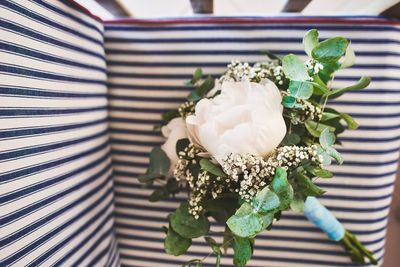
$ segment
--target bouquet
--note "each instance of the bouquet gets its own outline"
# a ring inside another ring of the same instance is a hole
[[[191,80],[185,83],[195,88],[180,107],[162,115],[162,124],[155,126],[167,138],[163,146],[152,149],[148,171],[137,178],[147,187],[156,181],[163,184],[162,188],[154,191],[150,197],[150,201],[157,201],[186,190],[189,201],[182,202],[176,211],[168,216],[169,226],[164,228],[166,235],[164,246],[167,253],[177,256],[186,252],[194,238],[205,236],[205,241],[210,244],[211,252],[217,255],[216,267],[220,265],[221,249],[225,251],[232,245],[234,252],[233,263],[237,266],[245,266],[253,252],[256,235],[265,230],[271,230],[273,223],[279,220],[282,212],[289,209],[304,213],[308,219],[325,231],[331,239],[341,244],[354,262],[365,264],[365,257],[373,264],[378,264],[372,254],[350,233],[346,230],[326,208],[321,205],[315,197],[324,193],[323,189],[314,184],[316,178],[332,178],[334,174],[323,168],[335,161],[342,165],[343,158],[333,145],[341,145],[336,137],[345,130],[342,121],[352,130],[359,127],[353,118],[327,106],[328,99],[338,98],[348,90],[363,89],[369,85],[371,79],[363,76],[356,84],[343,88],[332,88],[335,71],[354,65],[355,55],[346,38],[337,37],[319,42],[317,30],[313,29],[307,32],[303,39],[304,50],[310,59],[304,62],[292,53],[281,58],[264,50],[269,60],[252,65],[233,61],[222,76],[215,80],[210,75],[202,81],[203,74],[200,68],[195,71]],[[210,218],[226,225],[221,246],[209,236]],[[183,266],[202,266],[204,259],[196,259],[186,262]]]

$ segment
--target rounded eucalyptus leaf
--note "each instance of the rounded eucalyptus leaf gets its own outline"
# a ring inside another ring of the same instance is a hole
[[[148,173],[155,174],[167,175],[170,168],[170,161],[168,157],[164,151],[159,147],[155,147],[151,152],[150,157],[150,161],[148,169]]]
[[[272,189],[277,195],[279,197],[280,203],[280,210],[285,210],[289,208],[290,204],[293,199],[293,190],[287,179],[287,175],[285,171],[281,168],[277,168],[275,172],[275,175],[270,185]]]
[[[177,233],[183,237],[188,238],[194,238],[202,236],[208,233],[210,226],[210,224],[206,217],[202,214],[200,214],[198,219],[195,219],[193,215],[189,214],[189,205],[187,202],[183,202],[177,210],[172,214],[170,218],[171,226]]]
[[[296,81],[292,80],[293,81],[290,81],[289,87],[288,89],[290,94],[296,98],[301,99],[308,99],[312,96],[313,92],[313,86],[311,83],[307,82]]]
[[[278,196],[274,192],[270,190],[268,186],[267,186],[262,189],[262,190],[258,192],[253,200],[253,203],[254,211],[261,214],[264,214],[272,210],[277,210],[280,205],[280,201]]]
[[[233,262],[235,266],[241,267],[245,266],[248,260],[250,260],[252,252],[250,242],[247,238],[243,238],[235,236],[232,242],[234,253],[234,255]]]
[[[330,132],[328,128],[325,128],[320,135],[319,140],[320,143],[323,148],[331,147],[335,142],[335,135]]]
[[[283,71],[286,77],[291,80],[301,81],[305,81],[310,79],[310,76],[308,75],[308,71],[305,65],[301,59],[295,55],[293,54],[289,54],[284,57],[282,61],[282,65]]]
[[[229,218],[226,223],[232,232],[241,237],[251,237],[258,233],[262,230],[263,222],[261,216],[258,214],[253,213],[253,208],[248,202],[244,202],[234,215]]]
[[[312,57],[316,60],[323,63],[331,63],[335,62],[341,58],[341,57],[346,51],[348,44],[347,40],[345,38],[341,37],[336,37],[320,42],[319,44],[313,48],[312,53]]]
[[[306,53],[309,57],[313,57],[311,53],[313,49],[317,44],[318,46],[318,31],[315,29],[310,29],[305,35],[303,39],[303,46]]]
[[[171,255],[178,256],[184,254],[191,245],[193,241],[189,238],[185,238],[181,236],[177,233],[170,227],[168,230],[167,235],[164,242],[164,248],[167,253]]]

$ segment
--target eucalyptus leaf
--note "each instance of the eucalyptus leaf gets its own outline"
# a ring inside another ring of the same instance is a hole
[[[320,62],[327,63],[332,63],[340,59],[347,49],[348,43],[346,39],[342,37],[335,37],[321,42],[312,49],[312,57],[316,60]]]
[[[210,76],[208,76],[201,85],[196,88],[197,95],[199,95],[201,97],[205,96],[210,90],[214,88],[215,84],[215,83],[214,79]]]
[[[358,128],[359,126],[358,124],[350,115],[346,114],[340,114],[340,117],[345,121],[347,125],[350,130],[354,130]]]
[[[320,188],[314,184],[312,182],[307,176],[302,173],[297,173],[296,176],[296,181],[302,193],[307,196],[318,196],[326,192],[326,191]]]
[[[296,81],[292,80],[290,82],[288,90],[290,94],[296,98],[301,99],[307,99],[311,97],[313,93],[313,86],[312,84],[308,82]]]
[[[217,222],[224,223],[234,214],[236,209],[239,207],[237,199],[236,199],[229,197],[224,197],[222,198],[212,199],[205,201],[204,205],[203,206]]]
[[[169,196],[168,195],[168,194],[165,190],[161,189],[158,189],[154,191],[153,192],[149,197],[149,201],[151,202],[155,202],[159,201],[165,197]]]
[[[189,94],[187,98],[188,100],[189,101],[196,102],[202,99],[202,97],[198,95],[198,94],[196,90],[192,90]]]
[[[177,233],[170,227],[168,230],[167,235],[164,242],[164,248],[167,253],[171,255],[178,256],[184,254],[191,245],[192,244],[192,240],[188,238],[185,238],[181,236]]]
[[[278,209],[280,205],[280,200],[278,196],[274,192],[270,190],[268,186],[267,186],[262,189],[262,190],[258,192],[253,200],[253,203],[254,211],[261,214],[265,214],[270,211],[273,211]]]
[[[303,46],[306,53],[309,57],[312,57],[312,51],[314,47],[318,45],[318,31],[315,29],[310,29],[306,34],[303,39]]]
[[[204,158],[200,160],[200,164],[201,168],[210,173],[223,178],[226,178],[227,176],[222,170],[219,166],[215,165],[210,161],[207,159]]]
[[[261,54],[262,53],[269,57],[269,58],[273,60],[277,60],[280,64],[282,60],[279,56],[278,56],[266,50],[261,50]]]
[[[321,121],[324,121],[322,122],[326,121],[336,118],[340,116],[339,114],[327,112],[323,112],[322,115]]]
[[[197,262],[196,267],[203,267],[203,265],[202,261],[198,261],[200,262]]]
[[[200,263],[202,264],[201,260],[199,259],[193,259],[191,260],[190,260],[186,262],[182,265],[182,267],[191,266],[192,263],[198,263],[196,264]],[[196,267],[201,267],[204,265],[196,265]]]
[[[328,128],[325,128],[320,135],[319,140],[320,143],[323,148],[331,147],[335,142],[335,135],[330,132]]]
[[[323,165],[330,165],[331,163],[331,158],[327,152],[323,149],[320,147],[318,147],[317,150],[318,154],[322,156],[323,159],[322,162]]]
[[[181,236],[187,238],[194,238],[202,236],[208,233],[210,227],[210,223],[204,215],[200,214],[198,219],[195,219],[193,215],[189,214],[189,205],[187,202],[183,202],[177,210],[171,215],[170,220],[172,228]]]
[[[280,201],[280,210],[285,210],[289,208],[290,204],[293,199],[293,190],[287,179],[287,175],[284,169],[278,167],[275,171],[275,175],[270,185],[271,189],[276,193]]]
[[[295,97],[291,96],[285,96],[282,101],[282,105],[287,108],[293,108],[295,105],[296,101]]]
[[[301,213],[304,211],[305,206],[305,202],[303,197],[299,196],[296,194],[293,199],[290,205],[290,207],[293,211]]]
[[[170,161],[168,157],[164,151],[159,147],[155,147],[151,152],[150,157],[150,161],[148,169],[148,173],[164,175],[167,175],[170,168]]]
[[[334,127],[326,125],[327,124],[318,123],[314,121],[310,120],[309,120],[305,122],[305,124],[306,128],[311,135],[315,137],[319,137],[322,131],[327,128],[331,131],[333,132],[335,129]]]
[[[234,252],[234,256],[233,261],[234,265],[240,267],[244,267],[246,264],[250,259],[252,254],[250,241],[246,238],[236,237],[233,238],[232,244]]]
[[[201,68],[197,68],[195,71],[191,80],[191,84],[194,84],[192,85],[196,84],[196,82],[200,80],[202,76],[202,70]]]
[[[221,251],[219,246],[215,240],[211,237],[209,236],[205,236],[204,238],[205,240],[210,246],[215,253],[220,254],[221,254]]]
[[[346,50],[344,61],[342,63],[340,69],[341,69],[353,66],[355,62],[355,54],[352,48],[351,47],[351,42],[350,42]]]
[[[266,229],[271,226],[272,223],[274,218],[275,213],[274,209],[273,211],[271,211],[263,215],[261,215],[261,216],[263,223],[263,229]]]
[[[138,176],[138,178],[139,182],[144,183],[146,183],[154,181],[154,180],[164,178],[165,176],[160,174],[150,173],[145,173],[147,174],[142,174]]]
[[[341,88],[333,89],[329,94],[330,98],[331,96],[333,97],[338,94],[341,94],[347,91],[348,90],[360,90],[365,88],[370,84],[371,80],[370,78],[366,76],[362,76],[359,81],[355,84],[351,86],[343,88]]]
[[[325,95],[329,94],[329,89],[325,83],[317,74],[313,76],[312,82],[310,82],[314,87],[313,93],[316,95]]]
[[[329,147],[325,149],[327,153],[331,156],[341,165],[343,162],[344,161],[342,156],[341,155],[337,150],[332,147]]]
[[[316,176],[322,178],[332,178],[333,176],[333,174],[329,171],[324,169],[318,168],[314,168],[313,170]]]
[[[234,215],[229,218],[226,223],[232,232],[241,237],[251,237],[258,233],[262,230],[263,225],[263,221],[260,215],[253,213],[253,208],[248,202],[244,202]]]
[[[285,145],[286,146],[290,145],[294,145],[298,144],[301,140],[301,137],[295,133],[291,133],[290,135],[288,132],[282,141],[281,144]]]
[[[282,61],[282,65],[283,71],[287,78],[291,80],[302,81],[306,81],[310,79],[310,76],[308,75],[308,71],[305,65],[301,59],[295,55],[293,54],[289,54],[284,57]]]
[[[162,125],[167,125],[171,120],[175,118],[180,117],[180,115],[178,111],[179,110],[172,110],[162,113]]]

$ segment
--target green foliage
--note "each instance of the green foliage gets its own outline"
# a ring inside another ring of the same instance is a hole
[[[249,239],[235,236],[232,242],[234,253],[234,255],[233,262],[235,266],[242,267],[246,265],[246,264],[250,259],[252,254],[252,250],[251,245]]]
[[[228,220],[227,219],[233,215],[238,207],[238,202],[236,198],[228,197],[222,197],[224,198],[211,199],[206,201],[203,206],[217,222],[224,223]]]
[[[165,176],[160,174],[154,173],[145,173],[147,174],[142,174],[138,176],[138,178],[139,182],[143,183],[147,183],[155,181],[153,180],[164,178]]]
[[[311,135],[315,137],[319,137],[323,130],[328,129],[333,132],[336,129],[333,127],[325,124],[319,123],[311,120],[307,120],[305,124],[306,128]]]
[[[191,267],[194,265],[191,264],[196,264],[195,266],[198,267],[202,267],[203,265],[201,259],[194,259],[190,260],[186,262],[181,266],[184,267]]]
[[[155,147],[151,152],[150,157],[150,161],[149,165],[148,170],[147,172],[153,174],[167,175],[170,168],[170,161],[168,157],[164,151],[159,147]]]
[[[283,71],[287,78],[291,80],[300,81],[306,81],[310,79],[310,76],[308,75],[308,71],[305,65],[302,60],[295,55],[293,54],[288,54],[290,55],[286,55],[283,59],[282,64]]]
[[[282,60],[280,57],[266,50],[261,50],[261,53],[265,54],[268,57],[273,60],[277,60],[279,63],[280,64]]]
[[[270,185],[271,189],[276,193],[279,199],[280,203],[280,210],[284,210],[288,209],[293,199],[293,189],[291,185],[289,183],[287,179],[287,175],[285,171],[281,168],[277,168],[275,172],[275,175]]]
[[[336,95],[340,95],[347,91],[348,90],[360,90],[365,88],[370,84],[371,80],[369,77],[363,76],[362,76],[359,81],[355,84],[354,85],[343,88],[338,88],[331,91],[329,95],[331,99],[332,98],[335,98]]]
[[[333,63],[340,59],[345,52],[347,48],[348,43],[346,39],[342,37],[335,37],[321,42],[313,48],[311,53],[313,58],[318,61],[324,63]]]
[[[172,119],[180,117],[180,115],[178,111],[179,110],[172,110],[162,113],[162,125],[167,125]]]
[[[301,213],[304,211],[305,205],[305,201],[303,196],[298,194],[295,194],[293,199],[291,203],[290,202],[290,207],[293,211]]]
[[[292,134],[287,133],[281,143],[281,144],[286,146],[291,145],[296,145],[301,141],[301,137],[298,134],[294,133],[290,133]]]
[[[341,65],[340,68],[341,69],[345,68],[350,67],[355,64],[355,54],[352,48],[351,47],[351,43],[349,43],[348,47],[347,47],[344,60]]]
[[[260,215],[253,212],[252,206],[248,202],[244,202],[234,215],[229,218],[226,223],[232,232],[241,237],[251,237],[258,233],[262,230],[263,226],[263,221]]]
[[[318,39],[318,35],[319,35],[316,29],[310,29],[306,34],[303,39],[303,46],[306,53],[309,57],[312,57],[312,50],[317,46],[319,42]]]
[[[295,105],[296,101],[295,97],[291,96],[285,96],[282,101],[282,105],[287,108],[293,108]]]
[[[151,202],[155,202],[159,201],[165,197],[169,196],[168,195],[168,193],[163,189],[158,189],[154,191],[149,197],[149,201]]]
[[[189,238],[185,238],[181,236],[170,227],[169,227],[166,238],[164,242],[164,248],[167,253],[171,255],[178,256],[184,254],[191,245],[193,241]]]
[[[198,95],[198,94],[196,90],[192,90],[189,94],[187,98],[188,100],[189,101],[196,102],[202,99],[202,97]]]
[[[350,130],[354,130],[358,128],[359,125],[358,124],[350,115],[342,113],[341,115],[340,113],[340,118],[341,118],[345,121],[347,125]]]
[[[208,76],[200,86],[196,87],[196,91],[198,96],[203,97],[212,89],[214,88],[215,84],[215,83],[214,79],[210,76]]]
[[[270,211],[275,211],[279,208],[280,204],[280,201],[278,196],[272,191],[267,187],[265,187],[260,191],[258,192],[253,200],[253,204],[254,212],[259,213],[262,215],[264,215]]]
[[[324,193],[325,193],[325,191],[314,184],[312,182],[305,174],[301,173],[297,173],[296,176],[296,181],[302,193],[307,196],[318,196]]]
[[[204,215],[200,214],[198,219],[195,219],[193,215],[189,214],[188,207],[189,209],[189,204],[186,202],[182,202],[179,208],[172,214],[170,218],[171,226],[177,233],[183,237],[188,238],[194,238],[202,236],[208,233],[210,227],[210,223]]]
[[[179,152],[184,151],[184,149],[188,147],[190,143],[189,139],[187,138],[182,138],[184,139],[179,139],[176,144],[176,153],[179,157]]]
[[[200,160],[200,165],[202,169],[210,173],[223,178],[226,178],[227,176],[222,170],[221,168],[215,165],[210,161],[207,159],[204,158]]]
[[[311,97],[313,93],[313,86],[312,84],[308,82],[296,81],[292,80],[290,82],[288,90],[291,95],[296,98],[301,99],[307,99]]]
[[[220,261],[222,253],[220,248],[216,241],[211,237],[207,236],[205,237],[204,237],[206,242],[210,245],[213,251],[213,252],[217,254],[216,267],[219,267],[220,265]]]
[[[194,73],[192,78],[190,82],[192,82],[190,83],[194,85],[201,79],[202,75],[202,70],[201,68],[197,68]]]
[[[333,174],[329,171],[324,169],[318,168],[314,168],[313,171],[317,177],[324,178],[332,178],[333,176]]]
[[[320,143],[323,148],[331,147],[335,142],[335,138],[334,134],[331,133],[328,128],[325,128],[320,135],[319,140]]]

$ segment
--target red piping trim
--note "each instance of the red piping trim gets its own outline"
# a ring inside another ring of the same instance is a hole
[[[104,20],[90,12],[89,10],[73,0],[66,0],[72,5],[80,9],[93,18],[105,24],[138,24],[149,25],[172,24],[195,24],[232,23],[312,23],[343,24],[366,24],[389,25],[400,25],[400,21],[393,20],[385,18],[363,18],[325,17],[307,17],[303,18],[299,17],[287,18],[240,18],[236,17],[218,18],[209,17],[199,18],[182,18],[160,19],[136,19],[130,18],[126,19]]]

